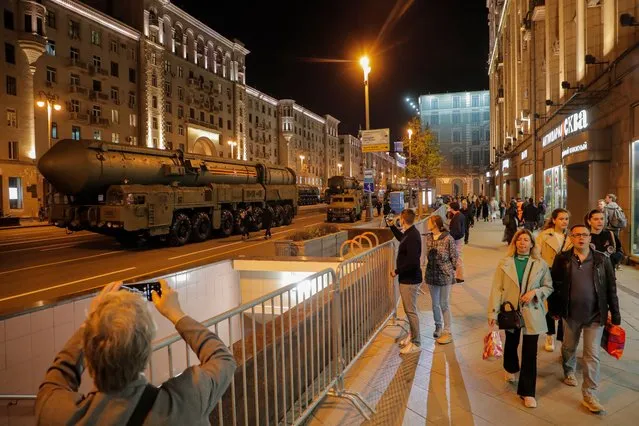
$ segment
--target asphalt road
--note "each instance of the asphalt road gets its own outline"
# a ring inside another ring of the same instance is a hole
[[[115,280],[130,280],[144,276],[155,275],[234,257],[239,254],[268,256],[275,254],[273,240],[283,239],[295,231],[325,222],[325,210],[303,209],[289,226],[274,228],[272,240],[264,241],[263,232],[254,233],[249,241],[241,241],[239,234],[228,238],[215,238],[204,242],[177,247],[159,247],[155,246],[138,249],[124,249],[112,238],[86,232],[68,234],[66,230],[53,227],[27,227],[0,231],[0,317],[51,301],[83,293]]]

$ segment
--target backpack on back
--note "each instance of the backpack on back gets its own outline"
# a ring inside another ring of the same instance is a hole
[[[621,229],[626,228],[627,224],[627,220],[625,215],[620,207],[618,207],[610,210],[613,210],[609,216],[609,226],[616,229]]]

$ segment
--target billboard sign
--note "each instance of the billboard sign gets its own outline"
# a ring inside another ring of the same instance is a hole
[[[389,151],[389,139],[390,131],[387,127],[386,129],[381,129],[365,130],[361,131],[362,152],[366,153],[371,152],[385,152]]]

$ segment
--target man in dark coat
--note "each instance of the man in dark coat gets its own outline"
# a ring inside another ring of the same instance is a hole
[[[465,230],[467,225],[465,216],[460,211],[460,205],[456,202],[451,202],[449,206],[449,210],[451,214],[449,234],[454,238],[457,250],[458,257],[455,274],[456,282],[459,283],[464,283],[464,275],[462,253],[464,244]]]
[[[273,213],[270,206],[266,206],[263,211],[262,218],[262,225],[265,230],[265,239],[268,239],[272,237],[271,232],[272,223],[273,217]]]
[[[410,327],[410,334],[399,343],[403,346],[399,353],[406,354],[420,351],[420,330],[417,305],[417,298],[419,287],[423,280],[421,265],[421,254],[422,244],[420,232],[413,226],[415,219],[415,211],[406,208],[400,215],[400,225],[403,232],[398,229],[395,225],[391,223],[390,228],[396,239],[400,242],[397,252],[396,269],[390,273],[392,277],[398,276],[400,293],[403,305]]]
[[[538,220],[538,208],[534,204],[533,198],[529,198],[528,202],[523,208],[523,212],[524,228],[532,232],[533,231]]]
[[[600,374],[599,352],[602,340],[603,329],[609,314],[612,324],[619,325],[621,321],[614,269],[608,257],[602,253],[590,248],[591,238],[590,230],[585,225],[579,224],[571,227],[572,250],[559,253],[555,258],[551,272],[554,290],[552,297],[548,299],[549,307],[551,314],[562,318],[564,333],[562,345],[562,355],[565,385],[575,387],[578,383],[575,375],[576,367],[576,350],[583,333],[583,382],[582,387],[583,403],[592,413],[599,413],[605,410],[597,397]]]

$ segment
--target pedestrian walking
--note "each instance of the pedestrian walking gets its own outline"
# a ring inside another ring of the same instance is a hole
[[[498,203],[495,198],[496,197],[492,197],[490,203],[491,222],[495,221],[500,208]]]
[[[597,209],[601,212],[605,214],[606,201],[603,199],[599,199],[597,202]]]
[[[509,208],[503,213],[502,218],[502,223],[505,227],[504,231],[504,235],[502,241],[510,244],[517,230],[518,226],[517,206],[515,201],[511,201]]]
[[[425,239],[427,254],[425,281],[429,288],[432,304],[433,315],[436,327],[433,336],[439,344],[449,344],[452,340],[452,334],[451,330],[452,318],[450,310],[450,298],[452,285],[455,281],[455,268],[457,264],[458,256],[455,241],[445,227],[441,217],[435,215],[429,217],[427,223],[428,232]]]
[[[481,216],[481,199],[479,196],[475,201],[475,214],[478,222]]]
[[[397,250],[396,269],[390,273],[392,277],[398,276],[400,294],[404,310],[408,319],[410,330],[409,334],[400,341],[400,354],[407,354],[420,351],[420,330],[417,303],[419,287],[423,280],[421,266],[421,253],[422,243],[420,233],[414,226],[415,212],[409,209],[404,209],[400,215],[400,223],[401,231],[393,223],[389,223],[391,231],[400,243]]]
[[[481,211],[482,219],[485,221],[483,222],[487,222],[489,219],[489,205],[488,201],[486,197],[484,197],[481,204],[482,213]]]
[[[382,203],[379,199],[376,203],[376,208],[378,217],[381,216],[383,205],[382,207]]]
[[[450,224],[450,235],[454,238],[458,253],[455,273],[456,283],[464,283],[463,252],[463,248],[464,244],[463,240],[465,236],[466,222],[465,216],[460,211],[459,203],[453,201],[449,206],[449,211],[451,215]]]
[[[544,200],[543,197],[540,197],[537,205],[538,215],[537,223],[536,227],[540,230],[543,226],[543,225],[545,218],[547,208]]]
[[[591,235],[591,240],[593,248],[598,251],[609,257],[614,268],[621,263],[625,256],[619,239],[612,231],[604,229],[605,219],[605,215],[597,209],[593,209],[585,218],[585,223],[589,228]]]
[[[517,210],[518,226],[521,226],[523,223],[523,202],[519,197],[516,201]]]
[[[265,230],[265,234],[264,238],[266,239],[270,239],[272,237],[271,230],[273,218],[273,212],[270,206],[267,205],[264,209],[262,215],[262,225]]]
[[[534,204],[533,198],[529,198],[528,202],[523,209],[524,228],[525,228],[532,232],[535,228],[538,221],[538,208]]]
[[[467,200],[463,200],[460,211],[465,217],[467,226],[465,228],[464,240],[464,244],[468,244],[470,228],[471,228],[474,221],[474,217],[472,209],[469,207],[474,204],[469,204]]]
[[[504,201],[502,200],[500,200],[499,205],[499,210],[500,218],[502,219],[504,218],[504,214],[506,209],[506,205]]]
[[[500,262],[495,273],[489,298],[488,315],[489,327],[493,328],[503,307],[509,303],[511,308],[516,307],[521,313],[523,320],[522,328],[506,330],[503,364],[506,382],[515,382],[515,373],[520,372],[517,392],[526,407],[536,408],[537,348],[539,335],[547,331],[544,302],[553,291],[550,269],[540,256],[531,232],[527,229],[522,229],[516,232],[504,258]],[[517,354],[522,331],[523,335],[521,366]]]
[[[615,194],[607,194],[605,198],[606,204],[604,208],[606,216],[606,228],[614,233],[618,237],[621,230],[627,227],[627,220],[625,215],[623,211],[620,206],[616,202],[617,198]]]
[[[246,237],[246,240],[250,239],[250,227],[252,222],[251,219],[251,211],[249,206],[246,210],[241,211],[240,216],[240,221],[242,229],[242,233],[241,235],[243,241]]]
[[[598,398],[597,392],[600,378],[600,368],[599,353],[604,325],[609,317],[613,325],[620,325],[621,320],[614,269],[608,257],[601,253],[590,249],[591,235],[586,225],[579,224],[571,226],[570,235],[573,248],[556,256],[551,271],[555,292],[549,302],[552,313],[561,317],[564,328],[564,338],[562,346],[562,358],[564,377],[563,382],[569,386],[577,386],[576,372],[576,349],[583,334],[582,372],[583,376],[582,390],[583,403],[592,413],[599,413],[605,410]]]
[[[383,206],[383,211],[385,217],[391,213],[391,207],[390,203],[388,199],[386,199]]]
[[[567,236],[567,230],[570,216],[568,211],[564,209],[558,208],[553,211],[544,228],[537,237],[537,246],[539,247],[542,259],[551,267],[556,256],[562,252],[571,249],[572,245],[571,241]],[[548,312],[546,316],[547,325],[548,329],[545,342],[545,350],[549,352],[553,352],[555,348],[555,333],[558,341],[563,341],[563,329],[561,320],[556,327],[554,317]]]

